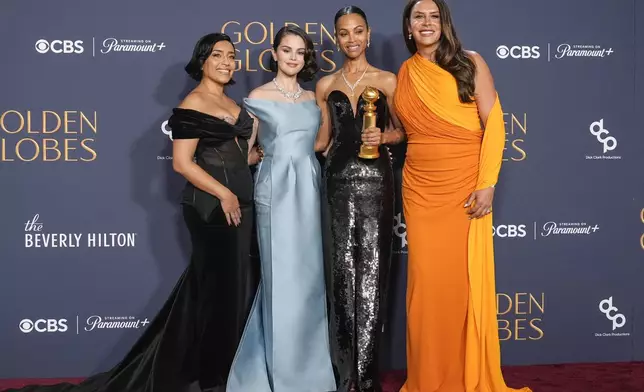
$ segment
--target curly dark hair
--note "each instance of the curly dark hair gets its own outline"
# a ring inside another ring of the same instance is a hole
[[[319,66],[318,66],[313,42],[307,33],[299,27],[291,25],[283,27],[277,32],[274,41],[273,48],[276,52],[283,38],[287,35],[294,35],[300,37],[304,40],[306,49],[304,56],[304,65],[296,77],[305,82],[311,81],[319,70]],[[269,68],[272,72],[277,72],[278,68],[277,62],[271,56]]]
[[[449,72],[456,80],[458,88],[458,93],[460,101],[464,103],[469,103],[474,102],[475,82],[476,66],[474,62],[463,49],[460,41],[457,37],[452,20],[450,11],[445,0],[433,0],[440,12],[441,34],[438,47],[436,51],[436,63],[442,68]],[[417,47],[413,37],[409,38],[410,29],[409,31],[411,12],[414,6],[423,0],[411,0],[407,4],[403,12],[403,35],[407,48],[412,55],[417,52]]]
[[[197,81],[201,81],[203,77],[203,65],[209,56],[212,54],[213,48],[219,41],[226,41],[230,42],[234,49],[234,44],[229,36],[223,33],[211,33],[200,38],[195,45],[191,59],[184,68],[190,77]],[[235,84],[235,82],[232,78],[226,85],[231,85]]]

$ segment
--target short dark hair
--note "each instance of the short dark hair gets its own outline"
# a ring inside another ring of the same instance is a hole
[[[364,20],[367,28],[369,28],[369,24],[365,13],[362,9],[357,6],[351,5],[341,8],[336,14],[334,20],[334,26],[337,26],[337,23],[339,19],[343,16],[351,14],[357,14],[361,16]]]
[[[276,52],[281,42],[285,35],[293,35],[301,37],[304,40],[306,48],[304,58],[304,65],[296,77],[305,82],[311,81],[319,70],[316,58],[316,54],[313,42],[307,33],[299,27],[291,25],[284,26],[277,33],[274,40],[273,49]],[[277,72],[278,68],[277,62],[276,62],[271,55],[269,69],[274,72]]]
[[[211,33],[200,38],[195,45],[191,59],[184,68],[190,77],[197,81],[201,81],[203,77],[203,65],[209,56],[212,54],[213,48],[219,41],[226,41],[230,42],[234,49],[234,44],[229,36],[223,33]],[[231,85],[235,84],[235,82],[232,78],[226,85]]]

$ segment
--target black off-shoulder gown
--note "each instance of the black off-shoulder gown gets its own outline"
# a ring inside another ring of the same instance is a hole
[[[202,390],[223,392],[230,368],[248,316],[257,287],[255,265],[250,257],[254,215],[252,198],[253,194],[253,179],[247,162],[248,140],[252,132],[253,119],[243,109],[235,125],[201,112],[176,108],[168,121],[174,139],[199,139],[195,155],[196,163],[237,195],[242,210],[242,224],[238,227],[228,225],[218,200],[188,183],[183,192],[182,199],[184,219],[190,233],[193,249],[190,263],[179,279],[168,299],[145,331],[120,363],[110,370],[90,377],[78,385],[63,383],[49,386],[33,385],[5,391],[20,392],[176,392]]]

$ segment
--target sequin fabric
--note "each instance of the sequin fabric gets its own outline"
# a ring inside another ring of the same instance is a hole
[[[380,157],[372,160],[358,158],[361,141],[362,121],[365,103],[360,97],[356,116],[348,96],[339,91],[333,91],[327,98],[333,132],[333,143],[325,164],[325,219],[327,228],[326,261],[327,280],[330,309],[330,339],[339,392],[349,391],[352,387],[361,392],[382,391],[379,381],[378,343],[383,326],[392,248],[394,195],[392,166],[387,146],[379,146]],[[386,97],[381,91],[381,97],[376,103],[377,126],[384,131],[389,119]]]

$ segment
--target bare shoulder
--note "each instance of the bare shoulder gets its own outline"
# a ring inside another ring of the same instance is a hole
[[[385,81],[389,83],[396,83],[397,79],[397,77],[395,73],[389,71],[381,70],[379,77],[383,79],[383,81]]]
[[[380,83],[384,92],[389,96],[393,95],[396,89],[397,83],[397,76],[393,73],[385,70],[381,70],[377,76]]]
[[[209,103],[207,97],[203,94],[197,91],[192,91],[184,98],[178,106],[179,108],[195,110],[204,112],[207,107]]]
[[[489,68],[483,57],[478,53],[474,51],[470,50],[466,50],[465,52],[474,62],[478,70],[485,73],[485,72],[489,73]]]
[[[316,96],[314,91],[308,90],[304,90],[302,94],[301,100],[315,100]]]
[[[317,96],[320,96],[326,99],[327,92],[330,87],[333,83],[336,77],[337,73],[338,72],[324,76],[317,82],[315,90]]]
[[[274,84],[271,82],[269,82],[265,84],[258,87],[254,89],[250,92],[248,97],[250,98],[254,98],[263,99],[268,98],[275,90]]]

